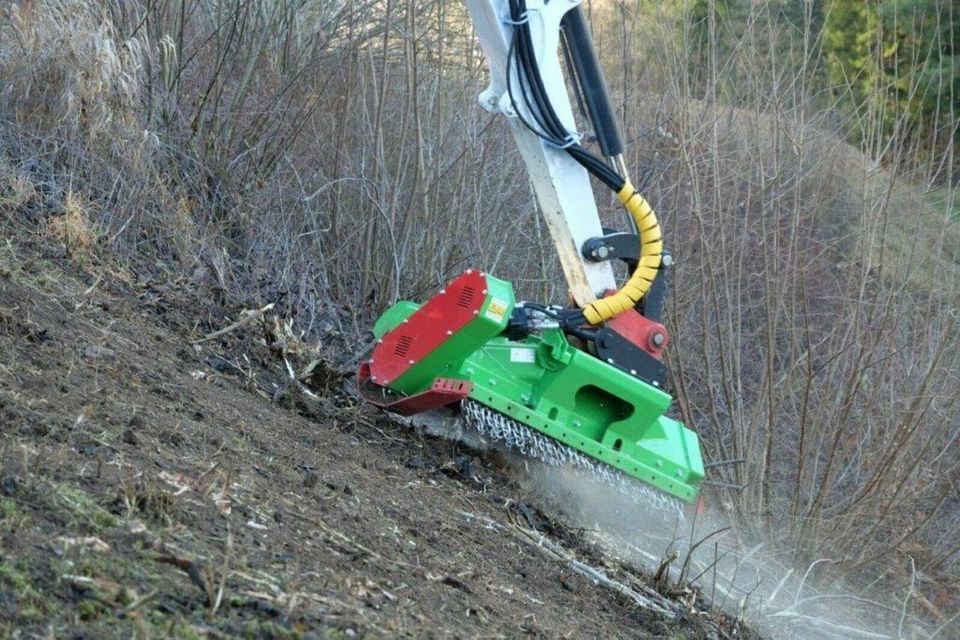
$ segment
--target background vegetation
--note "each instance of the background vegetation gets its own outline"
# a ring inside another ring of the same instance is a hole
[[[711,497],[735,517],[743,535],[784,543],[823,582],[851,572],[863,578],[864,594],[903,594],[920,571],[918,606],[937,619],[950,614],[960,562],[960,330],[960,224],[958,136],[960,125],[960,16],[951,0],[896,1],[597,0],[589,4],[597,41],[632,149],[634,175],[665,219],[674,256],[671,365],[680,414],[701,432],[708,460],[745,460],[713,471]],[[61,240],[71,259],[133,279],[186,278],[230,304],[277,302],[310,337],[351,346],[379,311],[400,296],[422,297],[467,266],[481,266],[515,282],[524,297],[561,300],[565,293],[552,250],[504,123],[474,107],[486,71],[461,3],[426,0],[134,0],[23,0],[0,13],[0,226],[6,235],[24,227]]]

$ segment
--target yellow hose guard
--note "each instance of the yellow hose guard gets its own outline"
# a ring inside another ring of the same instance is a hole
[[[628,180],[618,193],[618,198],[633,219],[640,234],[641,251],[637,266],[630,278],[617,293],[609,295],[586,306],[583,310],[584,317],[592,325],[597,325],[635,307],[639,301],[649,290],[661,264],[661,255],[663,250],[662,233],[654,211],[647,201],[639,194]]]

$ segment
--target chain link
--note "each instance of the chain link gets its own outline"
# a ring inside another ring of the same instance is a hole
[[[464,399],[460,404],[465,421],[480,434],[502,443],[526,456],[534,458],[552,466],[569,466],[589,473],[603,482],[617,489],[633,501],[654,507],[679,516],[682,521],[685,514],[682,505],[678,500],[603,463],[596,462],[587,456],[504,415],[470,399]]]

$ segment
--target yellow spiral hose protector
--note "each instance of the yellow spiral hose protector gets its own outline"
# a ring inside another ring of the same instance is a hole
[[[617,293],[607,296],[584,307],[583,312],[585,318],[593,326],[618,315],[634,307],[649,290],[660,266],[663,247],[661,230],[655,214],[651,206],[635,189],[628,180],[618,193],[619,200],[632,217],[640,234],[641,253],[637,267],[630,278]]]

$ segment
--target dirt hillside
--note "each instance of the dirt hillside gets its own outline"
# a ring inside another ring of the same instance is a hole
[[[55,245],[13,238],[0,247],[0,421],[3,431],[0,478],[0,635],[7,637],[515,637],[525,634],[547,637],[712,638],[752,635],[728,619],[659,597],[646,578],[609,560],[529,503],[501,460],[396,424],[342,392],[346,382],[320,364],[304,386],[290,386],[281,346],[259,318],[218,338],[195,342],[239,318],[241,309],[222,309],[187,281],[149,280],[93,263],[77,266]],[[582,575],[586,565],[630,589],[622,594]]]

